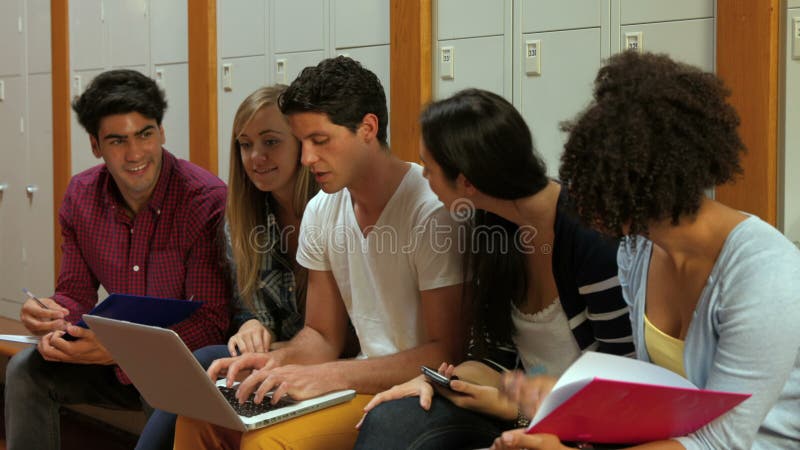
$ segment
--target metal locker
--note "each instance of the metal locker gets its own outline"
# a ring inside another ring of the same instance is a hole
[[[165,131],[166,142],[165,146],[171,153],[180,158],[188,160],[190,156],[189,139],[189,100],[188,77],[188,63],[180,63],[155,66],[154,77],[159,85],[165,92],[168,105],[162,124]]]
[[[0,297],[23,301],[23,297],[20,293],[20,284],[24,278],[24,269],[22,263],[22,230],[25,225],[22,221],[25,198],[25,138],[24,131],[28,125],[21,122],[25,114],[26,82],[22,76],[0,78],[3,82],[5,91],[4,100],[0,102],[0,136],[3,136],[3,148],[0,152],[0,203]],[[12,317],[18,317],[19,306],[17,303],[0,301],[0,314]]]
[[[504,35],[440,41],[434,57],[435,91],[434,96],[438,99],[445,98],[462,89],[472,87],[488,90],[502,95],[511,100],[511,93],[505,91],[505,60],[506,51]],[[452,67],[452,79],[443,68],[443,59],[447,58],[448,48],[450,55],[450,63]]]
[[[326,49],[327,36],[329,23],[327,7],[328,2],[321,0],[273,0],[271,19],[271,37],[273,44],[273,53],[284,53],[302,52]]]
[[[73,71],[84,71],[94,69],[102,69],[106,64],[106,34],[103,19],[104,12],[102,0],[69,1],[70,64]]]
[[[106,0],[104,5],[108,34],[109,62],[111,67],[126,67],[144,65],[148,65],[150,57],[149,52],[149,23],[148,0]]]
[[[500,1],[496,0],[489,1],[483,0],[437,0],[434,7],[434,20],[436,21],[437,39],[442,40],[498,35],[502,35],[506,30],[506,21],[510,14],[511,0]]]
[[[624,41],[626,33],[642,32],[642,49],[649,52],[666,53],[675,59],[698,67],[706,71],[714,72],[715,62],[715,27],[714,18],[698,19],[622,26],[620,35],[623,41],[620,45],[624,49]]]
[[[603,8],[608,8],[608,0],[560,0],[556,2],[545,0],[518,0],[521,17],[521,29],[522,33],[549,31],[583,28],[600,27],[602,23],[604,14]]]
[[[150,54],[151,62],[156,65],[175,63],[183,63],[188,61],[188,0],[152,0],[150,4]]]
[[[620,25],[655,22],[714,17],[715,13],[715,7],[714,0],[672,0],[668,2],[661,0],[618,0],[620,12]]]
[[[257,88],[266,84],[266,60],[264,56],[256,56],[243,58],[223,59],[220,64],[219,113],[219,122],[218,176],[226,182],[228,178],[230,151],[230,141],[234,116],[241,101]],[[229,70],[231,83],[228,87],[225,83],[224,70]]]
[[[593,80],[602,63],[601,28],[581,29],[527,34],[522,36],[522,42],[539,41],[538,56],[540,60],[540,75],[527,74],[525,62],[521,62],[519,72],[520,100],[517,106],[531,130],[537,151],[543,158],[547,166],[549,175],[557,176],[566,135],[559,130],[560,122],[571,119],[587,105],[591,97]],[[525,49],[524,44],[519,54],[519,59],[524,61]]]
[[[786,31],[785,82],[784,119],[783,128],[784,132],[782,173],[783,183],[783,231],[788,238],[793,241],[800,241],[800,180],[796,173],[800,165],[800,129],[797,125],[800,121],[800,59],[793,59],[792,54],[793,44],[792,40],[793,22],[794,18],[800,18],[800,0],[795,0],[796,8],[788,9]]]
[[[48,74],[35,74],[28,77],[28,117],[26,129],[28,138],[27,147],[27,168],[24,183],[27,191],[24,203],[24,213],[20,218],[23,224],[23,266],[25,270],[24,286],[37,293],[50,293],[54,291],[54,247],[53,176],[52,76]]]
[[[220,58],[229,58],[246,56],[265,55],[266,51],[267,9],[265,0],[218,0],[218,46]]]
[[[334,47],[341,48],[371,46],[389,44],[389,32],[390,28],[389,19],[390,15],[389,0],[333,0],[334,17]]]
[[[51,41],[50,0],[28,0],[27,7],[27,40],[28,74],[48,73],[51,72]]]
[[[88,134],[84,130],[82,126],[78,123],[76,114],[73,110],[71,113],[71,170],[73,175],[81,172],[102,162],[102,160],[95,158],[92,152]],[[99,74],[103,72],[101,68],[101,70],[73,71],[71,79],[71,98],[73,99],[82,94],[90,82]]]
[[[23,22],[24,18],[24,12],[22,0],[7,0],[0,2],[0,42],[3,42],[0,46],[0,76],[6,76],[19,75],[23,74],[24,41],[22,32],[25,25]]]

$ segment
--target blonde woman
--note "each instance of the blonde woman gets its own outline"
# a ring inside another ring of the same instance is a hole
[[[299,226],[306,203],[319,189],[308,169],[300,165],[300,145],[292,134],[287,121],[276,105],[278,95],[286,88],[281,85],[257,89],[241,103],[234,118],[230,147],[230,166],[225,228],[228,258],[234,284],[234,312],[233,329],[237,330],[226,345],[207,346],[194,353],[205,368],[216,359],[251,352],[265,352],[291,338],[303,327],[307,270],[295,263]],[[172,448],[176,415],[157,410],[149,419],[136,448],[149,449]]]

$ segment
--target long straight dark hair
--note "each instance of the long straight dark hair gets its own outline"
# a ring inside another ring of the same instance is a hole
[[[441,168],[445,176],[454,183],[460,173],[482,193],[505,200],[515,200],[535,194],[545,188],[548,183],[545,164],[534,148],[531,133],[520,114],[507,100],[493,93],[477,89],[465,89],[446,99],[430,103],[420,117],[423,141],[429,153]],[[511,303],[520,304],[524,301],[528,285],[524,254],[514,240],[518,237],[518,225],[487,211],[477,210],[469,221],[469,240],[464,262],[469,278],[467,293],[472,303],[472,352],[478,356],[485,356],[487,340],[509,344],[514,331],[511,315]]]

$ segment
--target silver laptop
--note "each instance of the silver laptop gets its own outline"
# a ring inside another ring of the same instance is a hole
[[[100,341],[107,349],[150,405],[159,409],[216,424],[227,428],[245,431],[266,426],[351,400],[356,395],[354,390],[337,391],[311,399],[300,401],[283,399],[272,408],[266,398],[259,406],[250,400],[241,406],[233,396],[233,391],[225,389],[224,380],[212,381],[177,334],[173,330],[88,315],[82,317]],[[262,406],[269,410],[262,412],[257,409]]]

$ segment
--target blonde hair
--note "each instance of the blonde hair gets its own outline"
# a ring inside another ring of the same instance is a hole
[[[226,209],[225,213],[230,232],[233,261],[236,268],[236,280],[240,296],[252,307],[261,267],[262,249],[267,247],[266,243],[253,241],[259,236],[266,235],[254,231],[266,229],[267,223],[265,204],[268,193],[260,191],[250,180],[244,169],[238,142],[238,137],[253,118],[257,112],[272,105],[277,106],[277,98],[286,89],[286,85],[273,85],[259,88],[242,101],[234,118],[230,143],[230,166]],[[296,217],[301,217],[309,199],[318,191],[318,187],[308,168],[301,165],[298,157],[298,170],[294,187],[293,206]],[[300,268],[295,277],[296,284],[295,289],[299,309],[304,305],[307,270]],[[276,251],[281,246],[273,245],[271,251]]]

